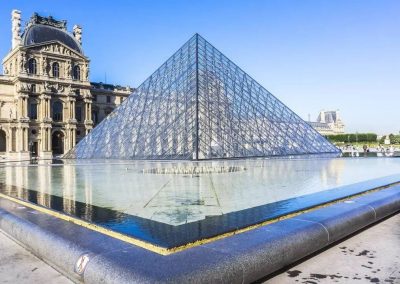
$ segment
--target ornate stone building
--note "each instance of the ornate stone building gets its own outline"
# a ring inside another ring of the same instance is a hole
[[[21,31],[21,13],[16,10],[12,10],[12,48],[2,61],[3,73],[0,77],[0,154],[2,158],[15,159],[29,159],[32,155],[41,158],[50,158],[54,155],[61,155],[69,150],[132,92],[131,88],[99,83],[93,83],[89,82],[90,61],[82,49],[82,30],[80,26],[74,25],[72,33],[68,32],[66,21],[58,21],[50,17],[44,17],[34,14],[27,23],[23,31]]]
[[[319,114],[316,122],[309,122],[310,125],[317,131],[321,134],[323,135],[327,135],[342,134],[345,132],[345,126],[340,116],[340,114],[339,110],[331,111],[326,111],[322,110]]]

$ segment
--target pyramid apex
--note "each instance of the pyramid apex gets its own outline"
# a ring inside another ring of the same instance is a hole
[[[203,38],[199,33],[196,32],[193,37],[200,38],[204,40],[204,36]]]
[[[276,156],[330,153],[339,153],[338,149],[241,69],[196,32],[192,37],[143,83],[117,108],[72,149],[63,158],[104,158],[127,159],[181,160],[198,160]]]

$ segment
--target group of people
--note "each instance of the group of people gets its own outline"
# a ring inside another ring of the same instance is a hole
[[[368,152],[377,153],[393,153],[399,151],[400,153],[400,148],[397,148],[392,145],[386,145],[388,146],[382,145],[381,144],[375,147],[370,147],[366,145],[363,145],[362,148],[354,145],[347,145],[339,147],[342,151],[344,153],[351,153],[353,157],[357,153],[370,153]]]

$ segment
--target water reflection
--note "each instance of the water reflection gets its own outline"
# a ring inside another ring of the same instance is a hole
[[[163,246],[180,244],[258,222],[283,214],[345,195],[350,192],[340,189],[326,192],[330,189],[367,180],[400,173],[400,159],[345,159],[315,158],[313,159],[260,159],[198,162],[94,161],[66,161],[62,163],[33,165],[15,164],[0,167],[0,191],[5,194],[63,212]],[[178,167],[240,167],[246,170],[229,173],[217,173],[192,175],[143,173],[143,169]],[[314,193],[326,191],[318,196]]]

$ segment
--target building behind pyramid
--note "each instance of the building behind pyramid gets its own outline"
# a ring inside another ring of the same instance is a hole
[[[197,33],[143,83],[113,112],[71,150],[64,158],[104,158],[127,159],[167,159],[200,160],[205,159],[255,157],[323,153],[338,153],[339,150],[230,60]]]

